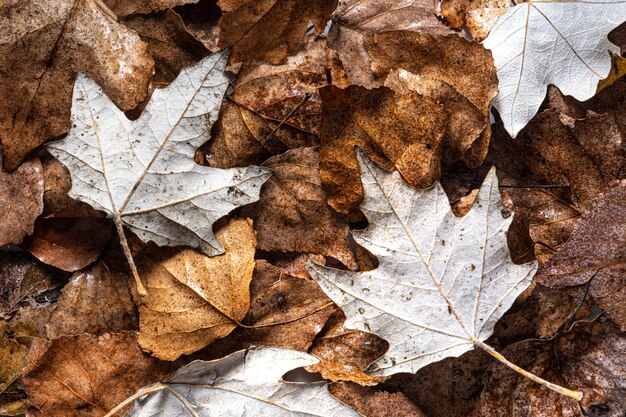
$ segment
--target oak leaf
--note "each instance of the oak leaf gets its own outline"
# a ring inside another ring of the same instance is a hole
[[[146,296],[138,299],[140,321],[139,344],[158,358],[172,361],[184,354],[190,354],[229,334],[245,316],[250,304],[249,287],[253,272],[256,240],[251,220],[232,220],[216,233],[218,240],[225,249],[225,254],[210,257],[187,248],[176,249],[172,248],[148,249],[137,259],[138,269],[148,291]]]
[[[477,1],[467,0],[442,0],[437,8],[437,14],[442,17],[449,26],[456,30],[463,30],[469,34],[473,40],[480,41],[484,40],[488,35],[490,30],[495,23],[498,17],[516,4],[511,0],[481,0]]]
[[[157,414],[205,417],[218,413],[224,417],[233,417],[249,414],[282,417],[303,417],[313,415],[327,417],[339,416],[354,417],[362,416],[330,395],[325,382],[309,383],[291,383],[283,381],[281,377],[290,370],[315,363],[317,359],[305,353],[277,348],[260,347],[237,352],[219,360],[209,361],[195,361],[179,369],[172,379],[165,383],[146,387],[133,396],[132,399],[142,397],[141,401],[137,401],[127,415],[129,417],[145,417]]]
[[[622,23],[626,14],[626,2],[622,0],[590,0],[586,1],[569,0],[565,1],[528,1],[513,7],[500,17],[483,43],[485,47],[491,50],[498,70],[499,92],[493,103],[500,115],[507,131],[514,137],[536,114],[546,94],[549,83],[557,86],[564,94],[572,96],[579,100],[587,100],[596,93],[598,82],[609,74],[612,61],[610,52],[619,55],[619,48],[607,39],[608,33]]]
[[[337,0],[319,0],[315,1],[299,0],[219,0],[218,4],[223,12],[219,25],[220,29],[219,46],[223,47],[228,46],[233,47],[232,62],[251,61],[266,61],[273,64],[283,63],[287,56],[293,54],[304,42],[308,24],[312,21],[314,28],[314,33],[318,35],[322,33],[331,15],[337,4]]]
[[[69,168],[72,178],[72,188],[69,195],[85,202],[113,217],[123,245],[125,241],[122,225],[126,226],[144,241],[151,241],[164,246],[186,245],[199,248],[208,255],[216,255],[223,252],[210,227],[215,221],[237,207],[257,200],[261,184],[271,175],[265,168],[253,167],[226,170],[196,165],[193,158],[196,148],[209,139],[209,127],[215,121],[228,83],[224,71],[228,55],[226,51],[221,51],[184,70],[167,88],[157,89],[139,119],[131,121],[113,104],[93,81],[80,74],[76,82],[72,118],[74,126],[65,139],[47,146],[48,150]],[[126,250],[129,263],[133,266],[130,250]]]
[[[123,110],[133,109],[145,100],[154,63],[145,45],[135,33],[117,22],[114,14],[99,0],[66,0],[54,1],[22,0],[3,3],[0,7],[0,33],[4,34],[0,42],[0,67],[3,73],[0,83],[0,95],[3,99],[0,112],[0,140],[3,146],[3,164],[5,168],[15,169],[29,152],[46,141],[67,133],[70,127],[70,110],[72,86],[77,72],[83,72],[98,82],[109,97]]]

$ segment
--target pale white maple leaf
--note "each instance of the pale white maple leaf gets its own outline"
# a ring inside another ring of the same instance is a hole
[[[564,94],[572,96],[581,101],[591,98],[595,93],[599,81],[607,77],[611,68],[612,59],[609,52],[619,54],[619,48],[607,39],[608,33],[626,20],[626,0],[585,0],[577,1],[565,0],[543,1],[535,0],[518,4],[499,17],[483,44],[492,51],[499,81],[499,93],[492,103],[499,112],[506,130],[514,137],[534,117],[545,97],[549,83],[557,86]]]
[[[131,121],[115,105],[95,82],[83,74],[78,75],[74,88],[72,110],[72,129],[63,140],[46,145],[47,149],[69,169],[73,181],[69,195],[109,214],[116,222],[122,240],[121,224],[125,225],[144,241],[153,241],[159,245],[175,246],[182,245],[197,247],[210,256],[224,253],[212,230],[213,223],[237,207],[258,200],[261,186],[270,176],[270,170],[254,166],[243,168],[223,169],[201,166],[194,162],[194,153],[199,146],[210,139],[210,128],[217,118],[228,83],[224,73],[229,51],[224,50],[205,58],[193,66],[182,70],[179,76],[167,88],[155,90],[145,109],[137,120]],[[127,255],[133,268],[132,258]]]
[[[143,388],[106,415],[111,416],[118,410],[138,398],[126,417],[170,416],[191,417],[248,417],[266,416],[279,417],[359,417],[363,416],[329,394],[326,382],[302,383],[284,382],[281,377],[286,373],[296,368],[315,364],[319,361],[314,357],[302,352],[277,348],[259,347],[234,353],[224,358],[212,361],[195,361],[179,369],[171,380]]]
[[[581,399],[582,394],[559,387],[526,372],[508,361],[484,342],[492,333],[496,322],[510,307],[519,294],[529,286],[537,268],[536,262],[519,265],[512,263],[505,235],[513,217],[501,202],[495,168],[490,171],[481,187],[471,210],[460,219],[452,213],[446,194],[439,183],[429,190],[417,190],[406,184],[398,172],[389,173],[376,166],[364,153],[357,150],[365,196],[361,208],[370,223],[367,228],[353,233],[355,241],[370,251],[378,260],[378,267],[370,271],[360,272],[333,269],[308,262],[307,269],[325,292],[346,314],[345,327],[377,334],[389,342],[389,350],[370,366],[369,372],[377,376],[387,376],[400,372],[414,372],[429,364],[451,356],[458,356],[478,346],[502,362],[528,377],[566,395]]]

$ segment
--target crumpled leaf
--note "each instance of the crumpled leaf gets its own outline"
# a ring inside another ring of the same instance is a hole
[[[70,127],[70,115],[71,93],[76,73],[81,71],[96,80],[113,102],[123,110],[133,109],[145,100],[154,65],[146,46],[135,33],[117,22],[115,15],[98,0],[63,0],[55,1],[21,0],[2,3],[0,7],[0,31],[3,35],[0,41],[0,65],[3,75],[0,81],[0,96],[2,100],[0,107],[0,137],[3,147],[3,164],[5,168],[15,169],[29,152],[46,141],[66,133]]]
[[[507,131],[514,137],[535,115],[544,99],[549,83],[557,86],[564,94],[572,96],[579,100],[587,100],[595,94],[598,82],[609,74],[612,61],[609,52],[619,54],[619,48],[608,40],[607,34],[624,21],[626,14],[626,3],[622,0],[568,0],[564,1],[531,1],[520,4],[500,16],[483,45],[492,51],[499,80],[499,93],[492,103],[500,115]]]
[[[323,190],[320,177],[318,152],[316,148],[299,148],[271,158],[262,165],[272,171],[273,175],[263,186],[259,200],[250,211],[253,218],[258,241],[258,248],[267,251],[298,252],[317,254],[335,258],[351,269],[356,269],[356,263],[349,239],[348,223],[330,208],[326,202],[326,194]]]
[[[190,249],[161,248],[157,250],[147,250],[136,262],[148,292],[147,296],[135,299],[139,307],[140,323],[139,343],[143,349],[164,360],[174,360],[184,354],[192,353],[229,334],[245,316],[250,304],[249,286],[254,267],[254,256],[256,241],[251,221],[241,219],[232,221],[217,232],[218,241],[225,247],[225,254],[209,257]]]
[[[21,344],[12,337],[5,321],[0,321],[0,363],[2,364],[0,367],[0,393],[4,392],[11,384],[21,376],[22,371],[26,365],[26,359],[28,352],[27,347]]]
[[[506,231],[512,220],[511,216],[503,213],[494,169],[489,173],[478,194],[474,207],[462,218],[456,218],[449,208],[447,197],[439,183],[429,190],[420,191],[411,188],[402,182],[398,173],[386,173],[359,151],[362,178],[366,194],[361,208],[368,217],[370,225],[367,229],[353,233],[355,240],[377,257],[379,264],[375,270],[364,272],[341,271],[309,263],[309,272],[322,288],[343,310],[347,318],[345,327],[374,333],[390,342],[389,350],[369,368],[373,375],[384,376],[399,372],[414,372],[424,366],[449,356],[457,356],[472,349],[490,336],[497,321],[511,305],[515,299],[530,283],[537,266],[535,262],[517,266],[511,262],[506,242]]]
[[[274,64],[284,62],[287,56],[293,54],[304,42],[307,27],[309,22],[313,22],[315,35],[320,35],[324,30],[325,26],[337,4],[337,0],[219,0],[218,4],[223,13],[219,25],[220,29],[219,42],[220,47],[231,46],[233,50],[231,60],[235,62],[250,61],[264,61]]]
[[[484,40],[499,16],[516,4],[511,0],[441,0],[437,9],[437,14],[442,17],[449,26],[456,30],[462,30],[468,33],[473,40],[480,41]]]
[[[301,352],[276,348],[252,348],[245,351],[240,351],[215,361],[195,361],[179,369],[173,378],[166,383],[161,385],[157,391],[149,393],[134,405],[127,415],[129,417],[145,417],[160,414],[185,417],[206,417],[214,415],[217,409],[221,417],[257,416],[264,415],[276,417],[307,417],[312,415],[328,417],[338,416],[357,417],[361,415],[329,395],[326,382],[310,383],[293,383],[285,382],[280,378],[290,370],[315,363],[316,359],[310,355]]]
[[[598,416],[615,417],[623,416],[626,411],[626,381],[623,376],[626,372],[626,368],[622,359],[626,353],[626,335],[618,330],[608,321],[600,319],[590,323],[581,322],[575,325],[574,329],[553,341],[528,340],[505,348],[504,353],[515,359],[521,365],[549,379],[581,388],[585,394],[582,401],[578,402],[542,388],[525,379],[521,378],[498,364],[491,364],[485,376],[485,388],[481,396],[481,415],[485,417],[505,417],[516,415],[543,417],[563,416],[568,417]]]
[[[97,336],[86,334],[49,341],[35,338],[28,356],[28,366],[24,374],[24,386],[31,404],[35,409],[28,414],[34,416],[79,417],[100,417],[143,385],[167,378],[180,364],[162,362],[142,352],[137,342],[137,334],[133,332],[121,332]]]
[[[365,372],[368,366],[378,358],[383,355],[389,346],[387,342],[374,334],[355,330],[347,330],[343,328],[345,317],[339,312],[334,314],[326,325],[324,333],[318,337],[309,352],[320,359],[319,363],[308,368],[309,372],[318,372],[326,379],[333,381],[351,381],[363,386],[375,385],[381,382],[381,378],[369,375]]]
[[[619,325],[622,330],[626,330],[626,239],[626,222],[624,218],[626,211],[626,180],[621,180],[608,189],[592,206],[577,224],[570,238],[561,249],[542,266],[537,276],[538,282],[555,288],[579,285],[591,281],[589,290],[594,299],[605,312]]]
[[[200,0],[102,0],[118,17],[124,17],[133,14],[148,14],[179,6],[198,2]]]
[[[33,254],[40,261],[66,271],[73,272],[84,268],[94,262],[102,252],[111,236],[111,223],[108,219],[101,217],[51,217],[47,218],[38,218],[32,235],[26,238],[21,247]]]
[[[223,51],[205,58],[196,65],[186,69],[166,89],[157,89],[139,119],[130,122],[97,85],[83,74],[76,81],[72,119],[74,127],[64,140],[48,145],[48,150],[69,168],[72,178],[70,196],[86,202],[112,216],[117,223],[121,222],[143,240],[169,246],[184,245],[198,247],[207,254],[214,256],[223,252],[211,229],[213,223],[236,207],[256,200],[262,183],[271,175],[266,169],[255,167],[225,170],[196,165],[193,158],[195,149],[209,138],[209,127],[216,119],[221,101],[227,87],[227,80],[223,73],[228,53]]]
[[[128,288],[128,274],[110,269],[105,263],[100,261],[87,270],[75,273],[64,287],[46,326],[47,336],[51,339],[88,333],[96,335],[136,329],[138,320],[135,306]]]
[[[399,94],[385,87],[370,90],[357,86],[351,86],[345,89],[329,86],[320,90],[322,101],[322,124],[320,128],[320,166],[322,183],[327,194],[329,205],[353,221],[361,219],[357,208],[363,195],[355,149],[356,144],[386,169],[396,168],[409,182],[427,188],[437,178],[440,168],[440,147],[446,126],[440,122],[448,117],[444,109],[433,100],[415,93]]]
[[[36,218],[43,212],[44,177],[42,163],[36,158],[23,163],[15,172],[11,173],[0,171],[0,210],[2,217],[0,224],[0,246],[11,244],[19,244],[25,236],[33,233]]]
[[[168,9],[161,12],[148,15],[140,15],[130,16],[122,20],[123,24],[137,32],[142,40],[148,45],[148,49],[155,62],[155,73],[151,81],[151,87],[162,88],[174,80],[182,69],[194,64],[209,54],[209,50],[205,48],[203,44],[188,32],[180,16],[172,10]],[[124,6],[128,5],[129,1],[123,1]],[[142,0],[142,4],[147,3]]]
[[[378,33],[396,30],[418,31],[434,34],[448,34],[453,33],[435,17],[433,0],[340,0],[336,10],[332,15],[333,23],[329,31],[328,38],[329,46],[336,50],[345,66],[350,79],[353,84],[371,87],[374,80],[374,76],[370,68],[370,58],[364,44],[364,36],[368,33]]]

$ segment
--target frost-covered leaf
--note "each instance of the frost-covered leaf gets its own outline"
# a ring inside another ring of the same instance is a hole
[[[374,375],[386,376],[399,372],[414,372],[426,365],[449,356],[458,356],[478,345],[491,335],[496,322],[531,281],[537,263],[518,265],[512,263],[507,246],[506,231],[513,218],[500,201],[495,169],[490,172],[478,194],[473,208],[463,217],[457,218],[452,212],[440,183],[428,190],[415,190],[404,183],[397,172],[387,174],[359,151],[361,175],[365,191],[365,199],[361,206],[370,223],[369,228],[354,233],[355,240],[378,258],[379,265],[376,269],[365,272],[342,271],[309,263],[310,274],[343,310],[347,318],[345,327],[374,333],[389,341],[390,347],[386,354],[375,362],[371,370]]]
[[[188,417],[206,417],[219,415],[221,417],[252,417],[261,416],[284,417],[357,417],[361,415],[330,395],[325,382],[311,383],[293,383],[285,382],[280,378],[290,370],[316,363],[317,359],[305,353],[277,348],[251,348],[250,350],[237,352],[216,361],[195,361],[179,369],[175,376],[166,383],[144,388],[148,395],[138,400],[126,416],[131,417],[144,417],[160,415]]]
[[[167,88],[155,90],[145,110],[137,120],[131,121],[111,102],[96,83],[80,74],[75,85],[72,113],[72,129],[64,140],[48,145],[48,150],[69,168],[72,178],[71,196],[106,212],[129,228],[143,240],[170,246],[184,245],[198,247],[208,255],[220,254],[223,250],[210,227],[215,221],[237,207],[258,200],[260,186],[271,176],[267,169],[256,167],[239,168],[226,170],[200,166],[195,163],[193,157],[196,148],[210,138],[210,127],[217,117],[220,105],[228,83],[224,70],[228,55],[226,51],[221,51],[184,70]]]
[[[598,82],[609,74],[612,60],[609,51],[619,55],[619,48],[607,39],[608,33],[626,19],[626,0],[543,1],[539,0],[522,3],[510,9],[498,19],[484,43],[485,47],[492,51],[499,80],[499,93],[493,102],[500,114],[506,128],[513,137],[531,120],[538,110],[545,96],[549,84],[555,85],[564,93],[582,101],[589,99],[595,94]]]

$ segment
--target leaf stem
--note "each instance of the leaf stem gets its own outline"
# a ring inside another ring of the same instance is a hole
[[[138,293],[140,297],[144,297],[147,295],[147,291],[143,285],[139,276],[138,271],[133,259],[132,254],[125,235],[121,218],[119,215],[115,214],[113,217],[120,240],[120,243],[122,247],[130,268],[135,280]]]
[[[131,403],[142,396],[149,393],[162,390],[168,387],[161,383],[157,383],[147,387],[142,388],[132,395],[120,403],[108,412],[104,417],[112,417],[118,412]]]
[[[583,397],[583,392],[571,390],[545,380],[532,373],[531,373],[512,363],[490,346],[476,339],[473,340],[475,345],[487,352],[497,360],[523,376],[551,390],[560,394],[574,399],[580,401]]]

